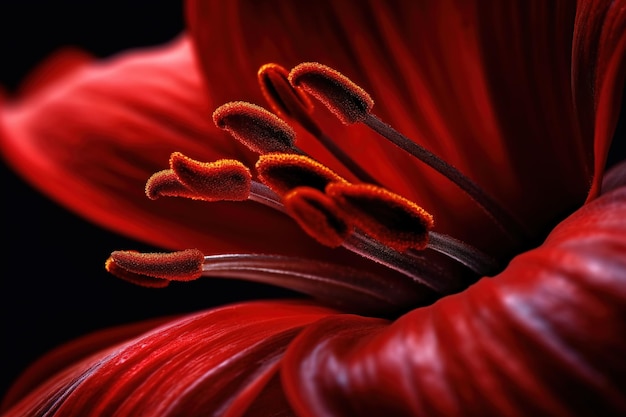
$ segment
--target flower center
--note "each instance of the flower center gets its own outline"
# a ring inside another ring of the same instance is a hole
[[[460,291],[479,278],[497,273],[502,266],[489,256],[461,241],[434,231],[434,217],[415,203],[381,186],[375,178],[339,147],[311,117],[313,105],[308,95],[320,101],[345,124],[363,123],[397,146],[449,179],[476,202],[499,229],[514,242],[525,235],[525,229],[490,196],[463,174],[428,150],[405,137],[371,113],[374,102],[364,90],[335,70],[316,63],[303,63],[288,71],[274,63],[263,66],[258,74],[262,92],[276,114],[250,103],[232,102],[219,107],[213,114],[214,123],[259,155],[254,174],[241,161],[221,160],[208,163],[198,162],[179,153],[172,154],[169,169],[154,174],[147,182],[146,193],[149,198],[180,197],[209,201],[252,201],[265,205],[291,217],[306,233],[321,244],[334,248],[342,247],[388,269],[390,274],[377,273],[350,266],[271,254],[232,254],[205,256],[196,249],[164,254],[143,254],[131,251],[114,251],[105,266],[112,274],[137,284],[152,287],[166,286],[171,281],[185,281],[205,276],[246,279],[283,286],[303,292],[350,311],[371,314],[382,314],[406,310],[433,298],[423,294],[435,294],[439,297]],[[284,120],[299,124],[321,143],[358,181],[352,183],[297,147],[295,130]]]

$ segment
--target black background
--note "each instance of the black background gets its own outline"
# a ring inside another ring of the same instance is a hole
[[[86,222],[47,199],[22,181],[0,161],[0,176],[2,183],[2,235],[0,295],[1,314],[0,397],[15,378],[29,363],[58,344],[71,340],[92,330],[147,318],[197,310],[238,300],[287,296],[291,293],[264,286],[233,281],[205,280],[171,286],[167,289],[153,290],[137,287],[110,276],[104,269],[104,262],[112,250],[121,249],[149,250],[153,248],[106,231]],[[13,92],[23,77],[45,57],[60,46],[73,45],[84,49],[99,57],[104,57],[129,48],[162,44],[177,36],[184,28],[182,1],[65,1],[0,0],[0,85]]]
[[[135,287],[110,276],[104,271],[103,263],[112,250],[133,248],[148,251],[147,246],[110,233],[82,220],[44,197],[24,183],[0,162],[0,177],[2,181],[2,236],[0,296],[1,317],[0,395],[27,364],[55,346],[92,330],[115,324],[130,322],[145,318],[196,310],[233,301],[253,298],[283,296],[289,293],[262,286],[229,281],[202,280],[161,290],[151,290]],[[60,46],[73,45],[84,49],[99,57],[105,57],[125,49],[159,44],[174,38],[184,27],[182,1],[68,1],[0,0],[0,84],[12,92],[31,68]],[[624,143],[624,126],[621,122],[616,142]],[[614,152],[613,160],[623,157],[623,148]]]

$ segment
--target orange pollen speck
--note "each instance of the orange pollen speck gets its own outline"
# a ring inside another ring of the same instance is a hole
[[[346,180],[324,165],[306,156],[294,154],[284,154],[276,153],[261,156],[256,165],[257,172],[260,180],[278,194],[282,195],[297,187],[304,186],[310,187],[318,190],[323,191],[329,183],[337,182],[342,183],[347,183]]]
[[[315,62],[306,62],[298,65],[292,69],[289,75],[289,81],[295,87],[299,87],[315,97],[321,102],[345,124],[351,124],[364,120],[372,109],[374,102],[370,95],[347,77],[334,69]]]
[[[170,253],[141,253],[134,251],[114,251],[105,265],[110,272],[122,270],[134,276],[144,276],[172,281],[189,281],[199,278],[202,274],[202,268],[204,260],[204,255],[198,249],[189,249]],[[122,275],[115,274],[122,278],[127,279]]]
[[[406,199],[383,188],[368,184],[349,184],[331,183],[326,188],[327,195],[332,198],[337,206],[352,223],[369,235],[388,246],[401,252],[411,249],[424,249],[428,243],[428,233],[434,226],[433,217],[421,207],[411,201]]]
[[[213,119],[216,126],[230,133],[233,137],[253,151],[261,154],[275,152],[292,152],[295,139],[295,132],[287,123],[272,113],[259,106],[245,102],[233,102],[222,105],[213,112]]]

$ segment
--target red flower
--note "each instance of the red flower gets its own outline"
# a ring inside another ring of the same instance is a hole
[[[464,1],[400,2],[320,1],[302,8],[286,2],[199,1],[187,1],[189,34],[168,46],[89,65],[74,55],[60,55],[44,66],[25,96],[4,106],[0,121],[2,153],[18,172],[53,198],[99,224],[168,249],[199,248],[168,256],[115,252],[107,264],[111,272],[144,285],[160,286],[205,275],[247,278],[295,288],[333,305],[333,309],[298,300],[240,304],[184,317],[96,333],[51,353],[27,371],[5,398],[3,415],[478,415],[622,415],[626,413],[626,195],[623,162],[602,183],[605,161],[618,115],[626,68],[626,1],[496,2],[489,7]],[[261,105],[264,99],[255,70],[270,62],[294,69],[288,79],[280,66],[264,67],[261,85],[274,110],[288,123],[245,101]],[[259,151],[280,151],[261,157],[251,178],[248,168],[260,157],[232,138],[231,134]],[[244,202],[211,202],[164,198],[173,195],[203,200],[255,200]],[[146,187],[151,200],[142,195],[146,178],[158,171]],[[307,93],[317,97],[309,114]],[[343,125],[320,101],[350,124]],[[402,138],[372,114],[411,139]],[[160,171],[172,153],[169,170]],[[378,185],[358,185],[359,178]]]

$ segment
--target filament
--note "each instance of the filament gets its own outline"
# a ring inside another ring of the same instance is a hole
[[[407,283],[400,280],[392,285],[388,276],[382,277],[370,272],[340,265],[287,256],[259,254],[222,254],[222,255],[205,256],[202,271],[203,276],[249,280],[255,282],[274,285],[303,293],[330,302],[335,305],[349,304],[351,308],[355,307],[368,310],[387,311],[406,307],[414,303],[419,296],[416,290]]]
[[[443,175],[456,185],[477,203],[492,220],[499,229],[506,234],[508,238],[515,242],[519,242],[522,237],[527,235],[525,228],[493,199],[480,187],[457,169],[443,160],[433,153],[405,136],[369,112],[362,122],[398,147],[420,160]]]
[[[355,229],[351,235],[343,242],[341,246],[354,253],[401,273],[414,281],[424,285],[439,293],[448,294],[460,289],[461,282],[442,272],[440,267],[426,261],[424,256],[419,252],[411,251],[399,252],[373,239],[358,229]],[[497,270],[497,265],[490,257],[472,246],[442,234],[430,231],[427,248],[443,254],[467,267],[478,276],[487,276]],[[286,210],[279,195],[275,193],[268,187],[256,181],[252,181],[249,200],[257,202],[284,213]]]

